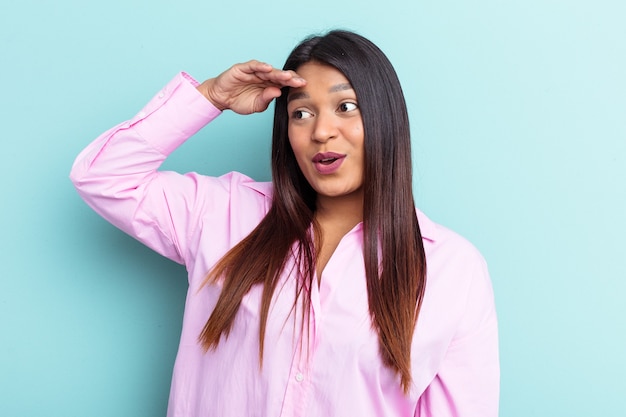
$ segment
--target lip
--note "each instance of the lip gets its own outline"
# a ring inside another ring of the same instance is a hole
[[[321,174],[326,175],[331,174],[337,171],[342,164],[347,155],[333,152],[325,152],[316,154],[312,159],[315,169]]]

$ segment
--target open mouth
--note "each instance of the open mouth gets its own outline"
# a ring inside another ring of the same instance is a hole
[[[321,160],[318,162],[324,165],[329,165],[336,161],[339,158],[326,158]]]
[[[314,163],[318,163],[326,165],[330,165],[331,164],[339,159],[345,158],[347,156],[344,154],[340,154],[333,152],[325,152],[323,153],[319,153],[314,156],[312,160]]]
[[[331,174],[337,171],[342,164],[347,155],[330,152],[326,152],[324,153],[318,153],[313,157],[312,161],[315,167],[320,174]]]

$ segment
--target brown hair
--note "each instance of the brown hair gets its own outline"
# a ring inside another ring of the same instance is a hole
[[[409,122],[404,96],[395,71],[384,53],[370,41],[355,33],[344,31],[331,31],[325,35],[308,38],[295,48],[286,61],[284,69],[295,70],[306,62],[315,61],[332,66],[344,74],[356,92],[363,121],[365,154],[363,231],[364,255],[369,307],[372,323],[379,336],[380,353],[384,363],[398,373],[403,391],[408,392],[411,382],[411,343],[425,288],[426,274],[426,261],[412,193],[412,167]],[[314,219],[316,195],[299,169],[287,135],[287,90],[275,102],[272,151],[273,200],[269,212],[251,233],[225,255],[209,273],[207,282],[224,279],[223,289],[216,305],[199,338],[205,350],[216,347],[223,335],[228,336],[243,297],[255,284],[263,285],[260,316],[259,353],[262,362],[265,330],[271,299],[287,260],[295,247],[296,265],[300,267],[294,308],[301,297],[303,319],[311,309],[310,293],[303,290],[315,284],[315,243],[309,230],[313,224],[315,237],[320,235]]]

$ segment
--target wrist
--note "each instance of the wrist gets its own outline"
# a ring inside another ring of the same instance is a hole
[[[214,86],[215,81],[216,80],[213,78],[206,80],[195,88],[214,106],[221,111],[227,110],[227,106],[226,106],[218,100],[216,99],[213,86]]]

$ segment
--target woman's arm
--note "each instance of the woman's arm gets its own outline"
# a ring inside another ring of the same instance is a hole
[[[182,249],[177,243],[176,235],[184,233],[184,223],[190,223],[189,213],[179,213],[180,204],[168,205],[168,201],[172,202],[180,198],[187,200],[187,206],[191,208],[194,204],[191,200],[195,194],[191,177],[168,172],[157,172],[164,159],[187,139],[220,114],[219,110],[197,92],[195,82],[184,74],[178,74],[133,118],[114,127],[101,135],[81,152],[75,160],[70,177],[81,197],[100,215],[119,228],[165,256],[178,262],[183,263]],[[171,226],[166,225],[169,217]]]
[[[280,87],[285,85],[296,86],[305,83],[292,72],[279,71],[266,64],[251,61],[231,67],[215,79],[210,79],[199,85],[187,74],[179,74],[164,88],[133,118],[105,132],[80,153],[73,166],[70,176],[82,198],[97,212],[113,224],[158,252],[179,263],[185,263],[189,233],[196,227],[201,210],[197,208],[204,203],[208,182],[216,186],[210,188],[216,201],[227,197],[228,179],[208,179],[195,174],[184,175],[157,171],[165,158],[187,139],[226,109],[246,114],[265,110],[273,98],[280,94]]]

